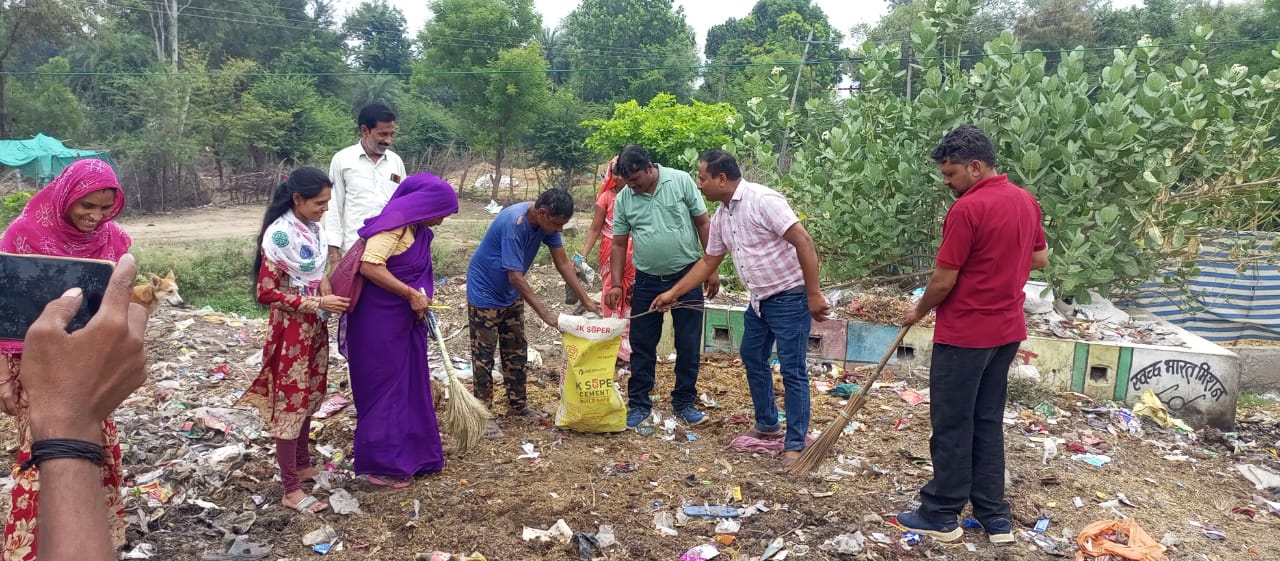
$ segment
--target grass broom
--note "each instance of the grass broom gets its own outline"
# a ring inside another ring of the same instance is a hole
[[[843,406],[830,426],[820,434],[819,438],[810,446],[802,454],[787,470],[791,474],[798,475],[812,472],[830,452],[853,417],[866,403],[867,395],[889,360],[895,353],[911,326],[903,326],[896,338],[885,352],[876,369],[868,379],[864,381],[863,386],[857,395]]]
[[[439,346],[448,380],[446,413],[444,425],[445,431],[457,441],[460,452],[465,452],[476,446],[482,438],[488,421],[494,417],[487,407],[469,391],[456,375],[434,312],[428,312],[428,330],[433,334]]]

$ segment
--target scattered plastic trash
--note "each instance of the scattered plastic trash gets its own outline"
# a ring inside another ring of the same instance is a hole
[[[497,201],[491,199],[488,205],[484,206],[484,210],[490,214],[499,214],[504,207],[495,202]]]
[[[1032,409],[1038,414],[1047,418],[1051,418],[1056,416],[1057,410],[1056,406],[1052,403],[1046,400],[1039,403]]]
[[[1173,426],[1184,433],[1190,433],[1194,431],[1181,420],[1174,417],[1151,389],[1147,389],[1140,395],[1139,402],[1134,405],[1133,413],[1150,418],[1163,427]]]
[[[319,409],[313,414],[313,418],[322,419],[329,418],[349,405],[352,401],[340,394],[332,394],[323,401]]]
[[[915,532],[908,531],[903,533],[900,539],[900,543],[905,546],[909,547],[918,545],[923,539],[921,535]]]
[[[705,561],[717,557],[720,553],[719,549],[713,544],[703,544],[690,549],[680,556],[680,561]]]
[[[1239,464],[1234,466],[1235,470],[1239,472],[1244,478],[1254,485],[1256,489],[1260,491],[1270,489],[1280,489],[1280,475],[1277,474],[1263,467],[1252,464]]]
[[[664,510],[655,513],[653,523],[655,528],[661,535],[670,537],[677,536],[678,532],[674,528],[674,518],[670,512]]]
[[[603,549],[619,544],[617,543],[613,527],[610,525],[600,525],[596,534],[596,540],[599,548]]]
[[[912,406],[921,404],[926,401],[926,397],[914,389],[908,388],[901,388],[895,392],[903,401]]]
[[[131,550],[123,554],[122,559],[148,559],[155,555],[156,549],[154,545],[143,542],[145,543],[140,543]]]
[[[1111,461],[1110,457],[1105,455],[1091,454],[1077,454],[1071,457],[1073,460],[1086,462],[1095,467],[1102,467]]]
[[[826,393],[836,397],[848,398],[861,389],[858,384],[848,383],[844,383],[842,384],[838,384]]]
[[[821,550],[843,555],[854,555],[859,553],[865,548],[866,538],[859,530],[851,534],[841,534],[825,541],[820,547]]]
[[[1044,450],[1043,454],[1042,463],[1046,465],[1053,459],[1057,457],[1058,453],[1057,442],[1055,438],[1050,437],[1045,439],[1043,445]]]
[[[1214,541],[1222,541],[1226,540],[1226,534],[1224,530],[1203,524],[1193,520],[1188,523],[1189,524],[1200,529],[1203,536],[1208,539]]]
[[[1040,517],[1037,521],[1034,527],[1034,531],[1038,533],[1044,533],[1048,528],[1050,521],[1049,517]]]
[[[1166,559],[1164,547],[1149,536],[1141,526],[1132,521],[1100,520],[1087,525],[1078,535],[1076,540],[1080,549],[1080,554],[1091,557],[1110,555],[1137,561],[1158,561]]]
[[[714,531],[718,534],[737,534],[741,528],[741,523],[737,520],[730,518],[719,521],[717,524]]]
[[[516,457],[516,459],[536,459],[540,457],[540,453],[536,451],[534,443],[527,443],[522,444],[523,454]]]
[[[330,494],[328,502],[335,513],[342,515],[362,514],[358,500],[343,489],[335,489]]]
[[[733,507],[722,505],[691,505],[683,507],[682,512],[686,515],[691,517],[710,518],[735,518],[741,516],[741,511]]]
[[[765,551],[760,558],[760,561],[778,561],[786,558],[787,552],[784,548],[786,543],[782,537],[777,537],[766,547]]]
[[[328,543],[339,537],[336,531],[330,526],[326,525],[318,529],[308,533],[303,536],[302,541],[303,545],[313,546],[319,544]]]
[[[569,543],[574,534],[567,524],[563,519],[559,519],[556,523],[546,530],[541,530],[524,526],[522,536],[523,541],[537,540],[543,542],[556,541],[560,543]]]
[[[1037,533],[1030,531],[1024,531],[1023,536],[1034,544],[1047,554],[1059,557],[1064,557],[1067,555],[1063,550],[1065,546],[1054,539],[1044,534]]]

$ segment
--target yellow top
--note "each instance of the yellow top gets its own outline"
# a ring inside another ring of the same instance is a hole
[[[361,258],[362,262],[378,265],[385,265],[389,258],[407,251],[415,243],[414,227],[406,226],[401,228],[378,233],[367,240],[364,253]]]

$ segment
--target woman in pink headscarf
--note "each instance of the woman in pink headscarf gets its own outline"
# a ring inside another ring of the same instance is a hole
[[[618,193],[625,184],[616,180],[612,171],[617,158],[615,157],[607,167],[600,191],[594,205],[594,217],[587,231],[582,256],[589,256],[599,238],[600,244],[599,265],[602,278],[602,294],[608,294],[613,285],[621,286],[623,293],[618,309],[613,309],[602,303],[602,311],[606,317],[620,317],[625,318],[631,315],[629,294],[636,277],[636,270],[632,262],[632,248],[629,242],[627,250],[627,261],[624,267],[623,279],[612,279],[610,259],[612,253],[614,204]],[[617,357],[620,362],[629,363],[631,351],[629,337],[624,333]]]
[[[103,161],[90,159],[73,162],[52,182],[32,198],[18,217],[5,231],[0,241],[0,252],[118,261],[130,249],[131,239],[113,220],[124,207],[124,194],[111,167]],[[30,561],[36,558],[36,520],[39,485],[37,468],[16,472],[11,504],[6,517],[3,549],[0,555],[1,561]],[[30,458],[31,438],[25,393],[18,379],[21,364],[22,342],[0,340],[0,408],[16,418],[21,446],[16,461],[19,465]],[[103,441],[105,461],[102,467],[104,501],[115,545],[123,546],[125,525],[123,502],[119,489],[122,482],[121,453],[115,423],[109,419],[103,423]]]

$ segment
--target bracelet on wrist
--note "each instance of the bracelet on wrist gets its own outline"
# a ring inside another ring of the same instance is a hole
[[[103,465],[105,457],[102,445],[86,441],[74,439],[45,439],[33,442],[31,449],[31,457],[19,467],[19,471],[26,471],[47,460],[68,458],[87,460],[99,466]]]

